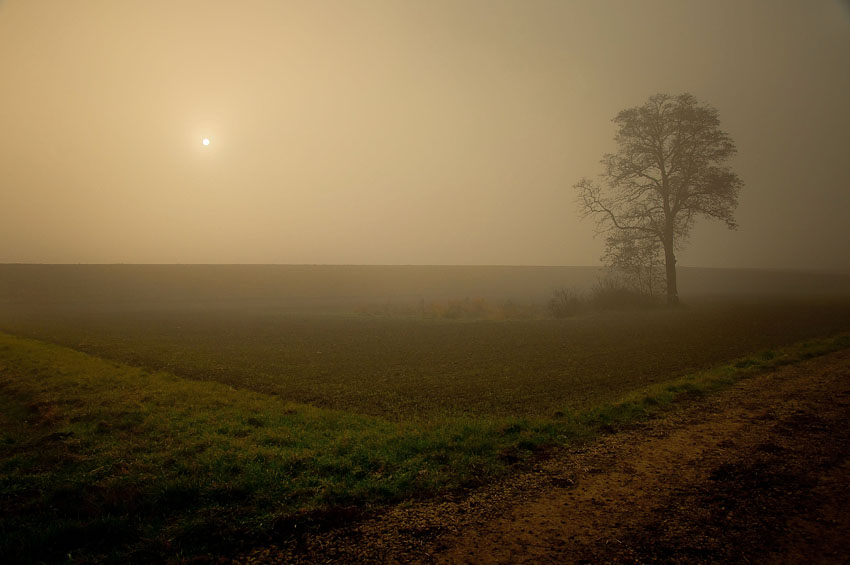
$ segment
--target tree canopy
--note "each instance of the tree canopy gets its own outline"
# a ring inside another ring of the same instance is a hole
[[[617,234],[611,240],[622,246],[624,241],[647,244],[657,242],[664,251],[667,301],[671,304],[678,303],[675,263],[677,251],[683,246],[697,218],[701,217],[722,221],[731,229],[738,227],[733,216],[742,182],[726,163],[737,151],[728,133],[721,130],[717,110],[706,104],[700,104],[694,96],[688,93],[675,96],[657,93],[641,106],[623,110],[613,120],[618,127],[616,137],[617,151],[603,156],[604,171],[597,182],[584,178],[575,185],[582,214],[596,219],[598,231]]]

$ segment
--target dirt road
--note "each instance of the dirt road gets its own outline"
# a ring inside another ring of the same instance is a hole
[[[606,437],[583,449],[566,450],[526,473],[462,496],[397,508],[374,519],[328,533],[302,537],[297,549],[265,548],[246,557],[245,561],[336,561],[454,563],[689,562],[850,563],[850,350],[844,350],[743,381],[730,390],[696,402],[667,416]]]

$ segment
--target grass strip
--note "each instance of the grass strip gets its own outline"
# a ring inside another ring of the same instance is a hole
[[[600,405],[582,413],[560,412],[551,418],[449,417],[402,422],[291,403],[279,397],[235,389],[217,382],[200,382],[109,361],[56,345],[0,334],[0,533],[0,553],[7,562],[64,561],[149,561],[238,551],[267,538],[353,518],[369,508],[476,485],[511,471],[549,448],[578,443],[665,411],[681,400],[723,389],[746,377],[850,346],[850,334],[803,342],[790,347],[765,352],[638,390],[617,402]]]

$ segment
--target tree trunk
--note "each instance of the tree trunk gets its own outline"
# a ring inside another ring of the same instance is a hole
[[[664,242],[665,254],[666,280],[666,294],[668,306],[677,306],[679,303],[679,299],[677,287],[676,264],[676,260],[673,247],[672,238]]]

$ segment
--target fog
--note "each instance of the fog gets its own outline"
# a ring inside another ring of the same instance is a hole
[[[770,267],[850,271],[850,168],[850,5],[835,1],[612,2],[520,1],[338,2],[3,1],[0,7],[0,262],[69,263],[245,263],[515,265],[597,265],[604,243],[576,212],[574,182],[600,172],[599,158],[614,150],[612,117],[657,92],[689,92],[718,109],[722,125],[739,147],[732,167],[743,179],[736,232],[705,222],[697,224],[679,264],[706,267]]]

